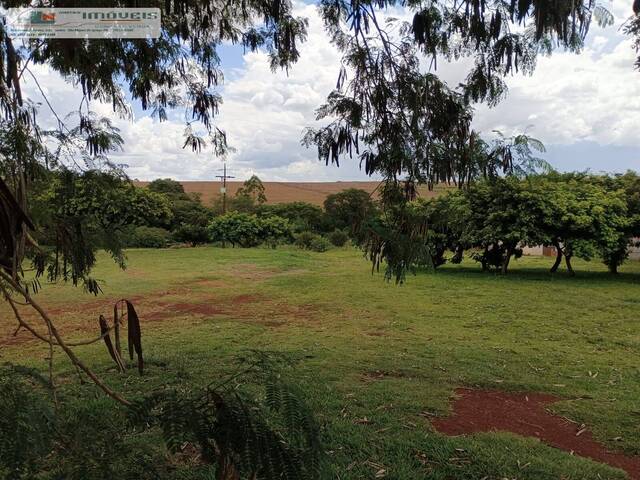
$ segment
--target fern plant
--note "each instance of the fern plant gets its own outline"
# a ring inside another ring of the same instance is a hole
[[[227,480],[312,480],[324,477],[320,429],[298,391],[274,374],[258,374],[259,399],[226,386],[235,375],[216,387],[167,389],[151,393],[128,407],[116,406],[106,398],[76,398],[59,389],[56,405],[47,380],[35,372],[13,367],[0,368],[0,479],[17,480],[37,478],[43,480],[102,480],[106,478],[125,480],[166,480],[180,478]],[[187,456],[190,460],[186,466],[180,464]]]
[[[320,443],[320,430],[310,410],[302,400],[299,392],[276,376],[271,376],[264,382],[265,400],[261,405],[236,391],[225,389],[207,389],[202,392],[187,394],[173,390],[157,392],[134,405],[134,418],[138,424],[156,424],[161,428],[165,442],[170,450],[177,452],[186,444],[195,444],[204,462],[215,466],[216,480],[237,480],[241,479],[262,480],[310,480],[322,478],[322,449]]]

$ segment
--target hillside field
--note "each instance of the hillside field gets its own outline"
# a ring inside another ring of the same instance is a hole
[[[371,194],[376,198],[378,189],[380,185],[380,181],[349,181],[327,182],[276,182],[264,181],[263,183],[268,204],[273,204],[295,202],[305,202],[321,206],[328,195],[338,193],[348,189],[358,189],[363,190]],[[211,206],[220,196],[220,189],[222,185],[220,181],[182,181],[185,192],[198,194],[204,206]],[[424,197],[434,196],[450,187],[439,185],[430,191],[426,186],[419,187],[419,194]],[[243,185],[243,181],[227,181],[227,194],[232,197],[236,195],[237,190]],[[143,187],[150,183],[136,180],[134,184]]]
[[[582,425],[609,449],[640,456],[640,262],[629,262],[613,277],[598,262],[575,262],[577,277],[547,273],[553,258],[525,257],[513,262],[513,270],[506,276],[481,273],[479,267],[471,261],[408,277],[404,285],[385,282],[382,274],[374,274],[361,253],[349,247],[316,254],[291,247],[245,249],[197,248],[128,251],[128,268],[123,272],[104,254],[94,275],[101,280],[104,294],[94,298],[66,285],[45,285],[38,297],[69,340],[96,336],[98,314],[110,316],[115,299],[131,298],[140,314],[147,365],[147,375],[117,375],[102,343],[76,349],[110,384],[131,398],[165,385],[201,385],[224,378],[237,368],[236,358],[252,350],[284,351],[294,361],[285,373],[298,384],[322,426],[324,446],[335,479],[346,480],[382,478],[403,480],[428,479],[623,479],[626,473],[510,433],[486,433],[449,437],[436,432],[431,420],[449,415],[457,387],[518,392],[548,393],[561,399],[549,407],[556,414]],[[26,331],[12,337],[15,326],[6,301],[0,304],[0,361],[24,363],[46,370],[48,349],[30,339]],[[90,398],[100,395],[91,384],[79,384],[74,370],[61,353],[56,353],[55,372],[62,395]]]

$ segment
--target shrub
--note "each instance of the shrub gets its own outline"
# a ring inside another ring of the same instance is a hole
[[[311,242],[309,249],[315,252],[324,252],[330,249],[332,245],[325,237],[320,236],[316,236]]]
[[[320,232],[323,226],[324,213],[321,207],[304,202],[293,202],[289,203],[283,203],[271,205],[260,205],[256,212],[260,217],[273,216],[277,216],[287,219],[291,224],[294,231],[298,233],[305,231]]]
[[[303,231],[297,235],[295,243],[299,248],[306,249],[310,249],[311,243],[318,235],[312,232],[308,231]]]
[[[256,216],[245,213],[231,212],[213,219],[209,224],[207,228],[211,240],[215,242],[230,242],[233,246],[250,247],[256,246],[261,243],[260,234],[260,224]]]
[[[170,233],[165,229],[157,227],[152,227],[140,226],[135,228],[128,243],[130,247],[149,248],[162,248],[167,246],[170,240]]]
[[[293,238],[292,227],[288,220],[275,216],[271,216],[259,219],[260,231],[260,236],[263,241],[273,248],[275,248],[277,244],[290,242]]]
[[[330,243],[337,247],[341,247],[345,245],[349,238],[347,234],[342,230],[335,230],[328,234],[328,239]]]
[[[220,241],[230,242],[233,246],[238,245],[242,247],[251,247],[256,246],[262,243],[266,243],[273,247],[280,243],[290,241],[292,237],[291,227],[288,221],[282,218],[273,216],[263,218],[259,218],[255,215],[250,215],[246,213],[233,212],[213,219],[208,226],[208,232],[211,240],[215,242]]]
[[[195,246],[196,245],[207,243],[209,239],[209,236],[206,227],[198,225],[183,223],[172,232],[172,236],[175,241],[180,242],[188,243]]]

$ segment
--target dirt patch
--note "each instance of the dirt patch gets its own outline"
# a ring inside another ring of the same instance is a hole
[[[317,318],[317,307],[311,304],[295,305],[254,294],[243,294],[232,296],[222,296],[212,295],[213,292],[200,292],[196,296],[190,288],[180,288],[129,297],[134,305],[142,323],[171,321],[177,317],[199,319],[217,317],[269,327],[278,327],[298,322],[308,323]],[[49,308],[48,311],[57,323],[64,336],[73,335],[90,338],[99,331],[97,319],[101,313],[111,320],[115,298],[102,298],[98,300]],[[0,347],[10,347],[38,341],[28,332],[22,330],[15,336],[10,333],[5,336],[0,336]],[[22,313],[25,320],[30,321],[40,333],[46,334],[42,328],[42,321],[33,310],[22,308]],[[13,332],[15,326],[11,325],[3,330]],[[184,301],[188,297],[192,302]]]
[[[640,479],[640,457],[634,457],[607,450],[603,445],[593,439],[592,434],[583,427],[562,417],[552,414],[544,407],[560,399],[550,395],[535,393],[508,393],[504,392],[468,389],[456,389],[457,397],[453,404],[453,414],[449,417],[433,420],[432,424],[437,431],[449,435],[459,435],[480,432],[503,431],[536,438],[554,447],[625,470],[632,479]]]

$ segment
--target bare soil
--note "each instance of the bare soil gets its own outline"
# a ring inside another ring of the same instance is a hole
[[[549,412],[545,407],[561,399],[551,395],[536,393],[509,393],[498,391],[467,389],[456,389],[457,398],[453,402],[453,413],[450,417],[436,419],[431,422],[436,430],[450,436],[470,434],[480,432],[503,431],[536,438],[551,446],[625,470],[631,479],[640,479],[640,457],[635,457],[608,450],[605,446],[595,440],[586,427]]]

